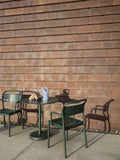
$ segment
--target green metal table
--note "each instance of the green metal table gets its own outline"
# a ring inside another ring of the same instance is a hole
[[[37,101],[35,100],[29,100],[29,98],[25,98],[22,100],[22,104],[25,104],[38,105],[39,109],[39,118],[38,122],[39,130],[37,131],[33,131],[35,132],[30,133],[30,139],[35,140],[42,140],[47,139],[47,131],[42,131],[41,126],[41,106],[47,104],[55,103],[59,101],[58,100],[56,97],[49,97],[49,99],[47,100],[43,100],[41,99]]]

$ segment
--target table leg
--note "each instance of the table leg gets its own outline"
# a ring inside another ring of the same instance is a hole
[[[38,118],[39,122],[38,120],[39,130],[37,131],[35,131],[30,134],[30,139],[35,140],[42,140],[47,139],[47,131],[42,131],[41,128],[41,106],[39,103],[39,118],[38,116],[39,120]]]

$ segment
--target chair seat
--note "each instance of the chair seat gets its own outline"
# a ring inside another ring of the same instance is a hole
[[[71,128],[77,127],[78,126],[83,125],[83,121],[70,117],[66,117],[68,118],[65,118],[65,130],[67,130]],[[52,125],[60,128],[63,129],[62,120],[62,118],[55,118],[57,119],[50,120],[50,122]]]
[[[1,115],[10,115],[20,112],[20,110],[15,110],[17,111],[10,109],[1,109],[0,112]]]

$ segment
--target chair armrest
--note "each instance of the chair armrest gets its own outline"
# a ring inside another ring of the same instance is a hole
[[[52,121],[52,116],[53,114],[62,115],[62,113],[52,112],[51,112],[50,116],[51,114],[51,119]]]

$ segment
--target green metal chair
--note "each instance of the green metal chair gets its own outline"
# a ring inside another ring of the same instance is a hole
[[[2,109],[0,109],[0,115],[4,116],[4,125],[6,128],[6,123],[5,116],[8,116],[8,123],[9,137],[11,136],[10,123],[10,116],[12,115],[20,112],[21,114],[21,119],[22,129],[23,127],[22,114],[21,105],[22,91],[16,90],[8,90],[4,91],[2,95],[2,100],[1,98],[2,102]],[[13,106],[14,104],[14,108]]]
[[[85,99],[80,99],[82,100],[77,100],[69,102],[63,105],[62,112],[63,113],[51,112],[51,120],[48,121],[48,149],[50,146],[50,125],[52,125],[63,130],[64,140],[64,150],[65,158],[67,158],[66,142],[66,138],[65,131],[67,131],[67,141],[68,139],[68,130],[75,127],[83,125],[84,131],[85,141],[85,145],[87,149],[87,139],[85,126],[84,113],[84,107],[87,100]],[[83,115],[82,120],[79,120],[75,118],[76,113],[77,114],[81,114]],[[61,115],[59,116],[61,117],[54,119],[53,118],[53,114]]]

